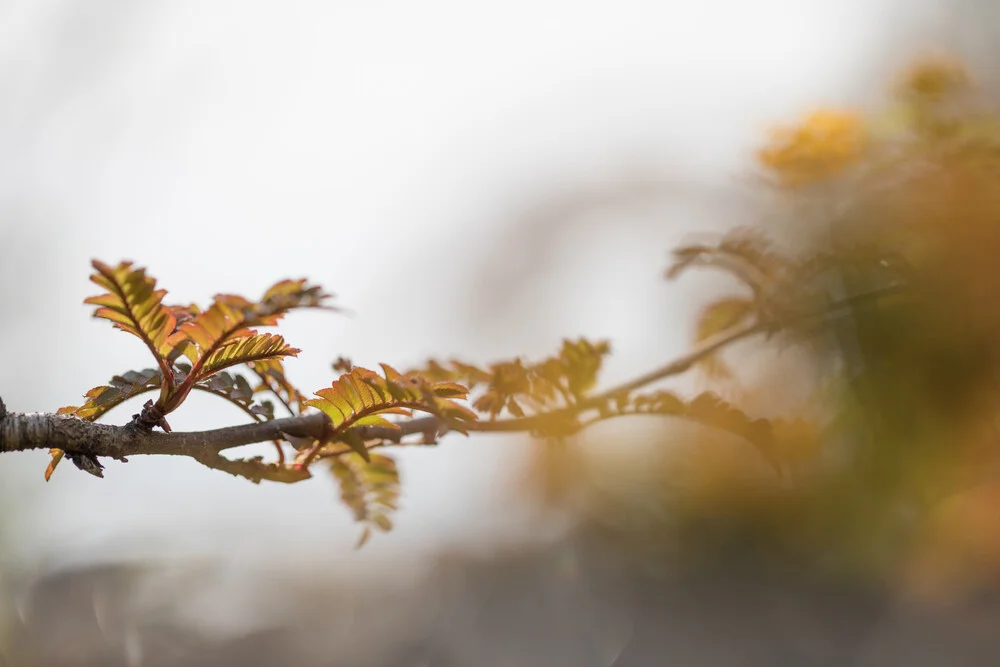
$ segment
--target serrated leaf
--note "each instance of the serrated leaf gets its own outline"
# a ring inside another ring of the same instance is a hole
[[[176,320],[171,310],[162,305],[162,300],[166,292],[155,288],[156,280],[145,275],[145,268],[134,268],[131,262],[123,261],[114,268],[95,259],[91,264],[97,273],[91,275],[91,281],[108,290],[107,293],[87,298],[84,303],[98,306],[93,316],[111,321],[115,327],[134,335],[142,340],[163,368],[165,359],[170,351],[166,344],[168,338],[175,328]]]
[[[286,378],[283,362],[279,359],[264,359],[248,363],[248,367],[260,378],[260,383],[253,388],[255,394],[264,391],[268,391],[275,395],[292,414],[301,414],[305,409],[305,403],[306,397]]]
[[[705,392],[694,398],[688,405],[687,416],[692,419],[708,426],[729,432],[743,438],[757,448],[765,458],[776,470],[780,475],[781,471],[780,462],[775,452],[771,421],[763,418],[753,418],[742,410],[711,392]]]
[[[259,312],[266,314],[275,314],[284,313],[292,309],[303,308],[331,308],[323,303],[332,296],[323,292],[321,287],[317,285],[311,285],[304,279],[284,280],[276,283],[266,291],[258,306]]]
[[[270,334],[257,334],[239,340],[216,351],[202,361],[200,373],[203,377],[236,365],[267,359],[276,359],[288,356],[296,356],[301,351],[287,345],[281,336]]]
[[[261,417],[267,421],[273,420],[275,418],[274,405],[271,401],[262,401],[262,402],[252,405],[250,409],[250,412]]]
[[[339,433],[354,425],[362,418],[376,414],[398,413],[405,408],[419,409],[424,407],[423,398],[420,391],[411,386],[402,376],[389,367],[385,366],[388,379],[384,379],[372,371],[357,366],[327,387],[314,393],[318,398],[306,401],[306,405],[318,408],[325,413],[330,420],[333,433]]]
[[[273,406],[270,402],[254,402],[255,395],[253,390],[245,378],[241,375],[233,375],[223,370],[203,380],[195,383],[194,388],[224,398],[260,420],[274,419]]]
[[[379,454],[372,454],[370,461],[365,461],[355,454],[347,454],[329,459],[331,471],[339,484],[341,501],[350,509],[356,522],[361,523],[364,527],[357,545],[359,547],[366,543],[374,530],[386,532],[392,529],[391,513],[397,509],[400,492],[400,480],[397,466],[393,458]]]
[[[673,392],[663,390],[642,394],[638,394],[631,398],[632,411],[641,413],[677,416],[685,415],[688,410],[687,404]]]
[[[433,382],[440,396],[449,396],[453,386],[459,382],[467,383],[469,387],[483,386],[481,394],[472,402],[474,409],[489,415],[491,419],[496,418],[505,410],[516,418],[525,417],[529,410],[538,412],[545,408],[570,406],[583,398],[595,385],[605,357],[611,352],[607,341],[596,341],[580,338],[575,340],[565,339],[558,354],[531,365],[518,358],[493,364],[487,370],[452,360],[447,367],[431,359],[426,368],[412,373]],[[458,387],[467,393],[468,389],[459,383]]]
[[[466,387],[456,383],[450,382],[442,382],[433,384],[433,393],[437,396],[445,398],[454,398],[456,397],[463,398],[468,394],[468,390]]]
[[[475,413],[455,402],[452,397],[464,397],[460,386],[453,383],[435,384],[413,374],[403,375],[390,366],[383,364],[384,378],[373,371],[360,367],[354,367],[329,386],[314,393],[317,398],[306,401],[306,405],[320,409],[330,421],[327,436],[315,445],[309,455],[304,458],[302,465],[308,465],[324,443],[339,439],[343,440],[362,456],[367,456],[368,452],[364,444],[351,437],[350,429],[355,426],[374,425],[394,427],[383,417],[388,414],[410,415],[411,409],[438,415],[454,429],[463,432],[462,423],[475,420]],[[450,398],[436,395],[437,387]]]
[[[731,329],[749,320],[756,313],[756,305],[754,301],[737,297],[720,299],[707,305],[699,314],[696,329],[696,342],[702,342]],[[729,375],[729,371],[720,359],[718,354],[710,354],[701,360],[700,364],[703,370],[711,377],[724,377]]]
[[[794,268],[794,263],[775,250],[770,241],[758,232],[745,228],[737,228],[728,233],[715,245],[693,245],[679,248],[673,252],[674,261],[667,271],[667,278],[674,279],[688,268],[699,266],[714,268],[727,272],[758,294],[780,275]]]
[[[322,292],[319,286],[310,285],[304,280],[286,280],[277,283],[267,290],[260,302],[254,302],[237,295],[218,294],[208,309],[195,315],[179,327],[169,341],[174,350],[181,350],[200,369],[205,360],[227,346],[256,335],[254,328],[273,326],[293,308],[324,308],[323,302],[331,296]]]
[[[698,318],[696,334],[696,342],[704,341],[742,323],[755,313],[755,303],[751,300],[740,298],[725,298],[716,301],[703,308]]]
[[[65,452],[60,449],[50,449],[49,451],[51,459],[45,471],[44,478],[47,483],[49,481],[55,469],[64,456]]]
[[[68,406],[59,409],[58,414],[71,414],[90,421],[95,421],[113,408],[133,397],[160,389],[162,382],[162,375],[158,369],[146,369],[142,371],[131,371],[113,377],[108,385],[94,387],[85,394],[86,402],[81,406]]]

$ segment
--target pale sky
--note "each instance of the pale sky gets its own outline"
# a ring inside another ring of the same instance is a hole
[[[294,314],[280,330],[303,354],[288,369],[304,390],[316,390],[334,379],[328,363],[342,353],[361,364],[415,365],[430,355],[459,355],[474,361],[554,351],[562,336],[610,337],[618,351],[608,377],[617,380],[682,351],[688,339],[692,290],[659,281],[671,243],[740,210],[730,199],[767,127],[816,105],[851,103],[879,73],[868,69],[889,35],[905,27],[891,0],[803,0],[407,2],[174,2],[17,0],[0,7],[0,151],[0,255],[5,307],[20,318],[4,327],[0,394],[13,411],[55,410],[116,373],[150,366],[142,344],[89,317],[89,261],[131,259],[148,268],[175,302],[206,301],[218,291],[255,296],[281,277],[308,277],[331,290],[354,315]],[[424,553],[451,543],[484,543],[524,533],[523,512],[504,492],[526,444],[512,438],[450,438],[440,447],[401,454],[405,496],[394,533],[376,538],[359,556],[349,551],[358,532],[324,475],[297,486],[253,485],[183,460],[134,457],[128,465],[111,462],[102,481],[64,465],[46,485],[44,452],[3,456],[0,469],[17,538],[7,552],[41,564],[135,555],[236,554],[261,563],[279,556],[332,563]],[[518,249],[516,227],[561,196],[613,189],[636,174],[678,184],[678,192],[650,204],[565,216],[572,239],[544,257],[546,268],[527,289],[515,280],[521,270],[506,248]],[[210,397],[196,396],[170,419],[177,431],[222,426],[242,419],[238,411]],[[133,411],[121,407],[105,419],[122,424]],[[912,1],[905,19],[918,27],[922,19]]]

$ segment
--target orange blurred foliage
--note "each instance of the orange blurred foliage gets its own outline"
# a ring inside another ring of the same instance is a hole
[[[859,161],[864,155],[868,140],[864,122],[857,113],[846,111],[818,110],[810,114],[796,127],[783,127],[773,130],[770,144],[759,151],[757,157],[763,165],[775,173],[782,185],[789,187],[798,187],[821,181],[841,172],[847,167]]]
[[[542,449],[533,464],[532,484],[608,530],[629,531],[625,517],[644,508],[661,519],[645,525],[643,540],[658,542],[679,529],[696,554],[719,548],[718,527],[740,537],[755,533],[777,551],[797,554],[803,564],[836,561],[849,570],[892,580],[913,590],[955,592],[990,580],[1000,585],[1000,482],[992,471],[1000,469],[1000,151],[1000,114],[965,98],[974,86],[962,63],[939,55],[918,60],[897,80],[886,116],[867,119],[852,111],[820,110],[807,115],[798,126],[778,128],[756,157],[781,188],[780,206],[796,205],[795,224],[815,231],[790,264],[832,266],[837,288],[858,295],[887,286],[887,275],[906,280],[907,299],[885,299],[811,332],[814,337],[783,342],[807,353],[806,361],[767,364],[747,382],[746,362],[769,350],[767,342],[752,355],[726,357],[734,372],[720,373],[718,360],[700,366],[727,398],[754,415],[783,416],[772,423],[771,442],[787,472],[784,478],[749,462],[753,451],[732,446],[732,439],[702,427],[693,435],[679,435],[672,422],[620,435],[613,444]],[[720,301],[696,334],[699,341],[739,324],[755,311],[755,303],[742,296]],[[777,396],[796,379],[813,380],[813,394],[793,405]],[[627,456],[644,442],[667,445],[655,455],[644,449],[637,461]],[[807,187],[837,180],[852,175],[836,189]],[[802,287],[794,282],[773,284],[785,291]],[[712,525],[712,539],[699,532]],[[618,457],[596,453],[610,448]]]

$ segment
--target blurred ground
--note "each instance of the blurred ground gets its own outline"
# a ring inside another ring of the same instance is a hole
[[[943,606],[899,599],[888,591],[805,577],[794,562],[772,571],[732,564],[683,578],[643,568],[608,541],[579,535],[553,546],[516,553],[498,553],[488,558],[457,553],[439,558],[428,576],[412,584],[362,587],[342,579],[339,584],[281,576],[242,582],[254,590],[245,600],[274,610],[272,622],[225,633],[208,630],[212,622],[194,618],[181,599],[154,594],[157,588],[175,586],[177,580],[163,573],[143,576],[137,571],[151,566],[114,564],[54,573],[29,585],[17,598],[17,616],[3,664],[20,667],[48,665],[108,667],[142,665],[160,667],[189,665],[266,667],[282,665],[422,666],[501,665],[537,666],[558,665],[642,667],[655,664],[760,666],[769,667],[905,665],[915,667],[947,665],[994,666],[1000,643],[995,628],[1000,619],[1000,588],[984,588],[973,596]]]

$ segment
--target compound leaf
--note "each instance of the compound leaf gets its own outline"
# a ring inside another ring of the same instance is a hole
[[[227,368],[240,364],[269,359],[278,359],[288,356],[297,356],[300,350],[287,345],[281,336],[270,334],[255,334],[219,348],[201,361],[199,378],[203,378]]]
[[[342,438],[363,458],[367,461],[369,453],[363,442],[356,438],[343,438],[344,434],[352,427],[369,425],[394,426],[383,417],[389,414],[411,415],[411,409],[437,414],[456,430],[463,432],[463,423],[475,420],[475,413],[452,400],[466,397],[467,389],[455,383],[434,383],[414,374],[403,375],[390,366],[382,364],[385,378],[368,369],[357,367],[342,375],[328,387],[315,392],[317,398],[306,401],[306,405],[319,408],[330,420],[327,437],[318,443],[302,465],[307,465],[323,443]]]
[[[398,503],[400,492],[400,480],[397,466],[394,460],[386,455],[372,454],[369,460],[365,460],[354,453],[330,458],[330,468],[339,485],[341,499],[351,511],[356,522],[361,523],[364,527],[355,547],[359,548],[368,541],[373,531],[387,532],[392,529],[391,513],[398,509]]]
[[[162,381],[162,375],[158,369],[145,369],[141,371],[130,371],[113,377],[107,385],[98,386],[91,389],[84,395],[87,400],[82,406],[67,406],[59,409],[57,414],[71,414],[89,421],[96,421],[113,408],[130,399],[141,394],[160,389]]]
[[[168,368],[165,361],[170,349],[167,344],[168,337],[173,333],[176,326],[176,319],[171,309],[163,306],[162,300],[167,291],[156,289],[156,280],[146,275],[144,268],[133,268],[132,262],[124,261],[113,267],[93,259],[92,266],[97,272],[91,276],[91,281],[106,289],[107,293],[87,298],[84,303],[98,306],[93,316],[108,320],[117,328],[132,334],[144,342],[156,359],[162,371]]]

